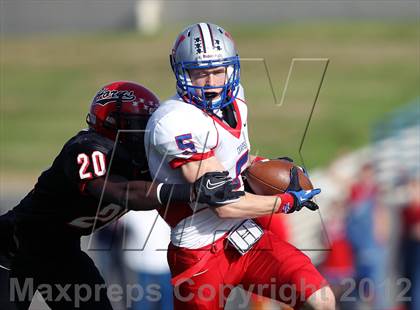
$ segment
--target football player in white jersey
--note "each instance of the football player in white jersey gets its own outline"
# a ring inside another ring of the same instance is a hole
[[[260,227],[252,218],[275,213],[290,213],[305,207],[316,209],[316,204],[310,200],[321,190],[303,191],[297,183],[297,172],[294,168],[291,173],[292,182],[288,192],[275,196],[260,196],[248,193],[244,196],[215,208],[204,204],[180,204],[176,207],[161,209],[160,213],[171,227],[171,242],[168,253],[168,259],[173,278],[176,309],[222,309],[232,288],[239,285],[251,292],[297,306],[306,304],[316,309],[334,309],[335,302],[333,294],[325,280],[314,267],[308,257],[291,245],[283,241],[270,231]],[[170,58],[172,68],[176,78],[177,94],[161,104],[148,122],[145,138],[145,145],[150,171],[157,181],[170,183],[193,182],[205,172],[227,170],[231,178],[235,179],[237,188],[244,189],[241,174],[250,163],[250,146],[247,129],[247,108],[240,80],[240,61],[234,42],[230,34],[219,26],[208,23],[192,24],[181,32],[174,44]],[[207,183],[206,187],[213,188],[220,184]]]

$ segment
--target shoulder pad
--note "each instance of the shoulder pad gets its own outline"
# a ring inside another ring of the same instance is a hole
[[[153,114],[148,124],[148,143],[161,154],[167,156],[167,160],[171,161],[175,158],[189,158],[195,154],[209,153],[217,144],[218,134],[211,117],[201,110],[194,106],[178,100],[168,100]]]
[[[70,140],[64,147],[61,155],[63,159],[64,173],[70,180],[70,181],[79,185],[91,179],[104,176],[106,173],[114,145],[113,141],[91,131],[82,131]]]
[[[88,152],[99,151],[103,153],[108,154],[113,149],[114,145],[114,141],[100,135],[93,131],[81,131],[74,137],[67,142],[64,149],[67,153],[84,152]]]

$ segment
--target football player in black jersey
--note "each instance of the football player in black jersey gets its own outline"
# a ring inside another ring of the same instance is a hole
[[[118,218],[130,210],[147,210],[156,209],[173,201],[195,201],[215,205],[239,198],[244,192],[233,192],[233,185],[225,172],[217,172],[206,174],[192,185],[182,184],[155,184],[150,177],[144,152],[143,133],[149,116],[158,107],[158,100],[154,94],[144,87],[133,82],[119,81],[104,86],[94,97],[87,119],[89,129],[80,132],[68,141],[54,161],[51,167],[42,173],[33,189],[16,207],[0,218],[1,250],[12,256],[10,278],[13,291],[10,296],[14,296],[19,309],[28,309],[31,301],[31,293],[22,295],[26,291],[38,288],[46,301],[52,309],[112,309],[103,279],[93,262],[80,247],[80,236],[89,234]],[[207,181],[222,185],[215,188],[206,188]],[[91,297],[86,299],[87,290],[91,293]]]

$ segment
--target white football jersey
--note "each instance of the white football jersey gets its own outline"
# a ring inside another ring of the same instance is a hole
[[[145,147],[151,174],[158,182],[173,183],[182,183],[186,182],[179,167],[188,162],[200,160],[215,156],[228,173],[237,183],[238,189],[243,189],[243,182],[240,174],[248,165],[248,157],[250,149],[247,127],[247,107],[245,103],[242,86],[240,86],[237,99],[232,103],[237,126],[233,128],[220,118],[214,115],[209,115],[194,105],[186,103],[177,95],[164,102],[160,106],[152,115],[147,125],[145,137]],[[160,213],[171,227],[171,240],[174,245],[189,248],[200,248],[213,242],[223,236],[234,226],[242,221],[241,219],[220,219],[206,204],[171,204],[167,210],[161,210]]]

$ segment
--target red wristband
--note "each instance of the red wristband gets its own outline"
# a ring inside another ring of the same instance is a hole
[[[293,195],[289,193],[284,193],[283,194],[279,194],[275,195],[277,196],[281,199],[281,203],[277,213],[290,213],[291,209],[292,210],[294,203],[294,199],[295,199]]]

